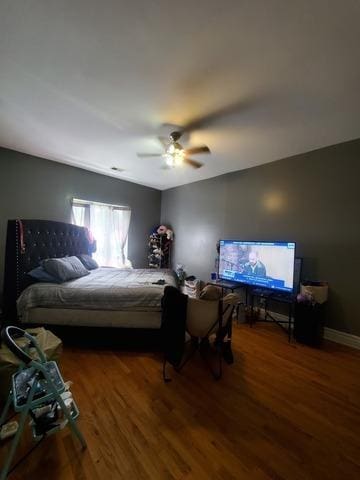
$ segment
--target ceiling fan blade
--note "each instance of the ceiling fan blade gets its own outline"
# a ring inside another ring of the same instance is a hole
[[[185,157],[183,160],[184,163],[189,165],[193,167],[194,168],[199,168],[203,166],[203,163],[196,161],[192,159]]]
[[[209,147],[208,147],[204,145],[204,146],[195,147],[184,149],[186,155],[200,154],[205,153],[211,153]]]
[[[250,111],[263,103],[264,99],[266,99],[268,95],[263,95],[259,96],[256,96],[245,98],[223,106],[214,110],[211,110],[195,117],[192,120],[188,121],[186,125],[183,125],[183,132],[189,132],[200,129],[203,129],[214,124],[218,121],[232,124],[232,125],[240,119]]]
[[[165,149],[169,146],[170,140],[168,137],[160,136],[157,137],[163,148]]]
[[[156,157],[161,157],[164,155],[161,153],[137,153],[137,155],[139,158]]]

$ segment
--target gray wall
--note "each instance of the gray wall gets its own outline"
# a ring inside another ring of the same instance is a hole
[[[0,148],[0,293],[3,285],[3,270],[7,220],[14,218],[24,218],[47,219],[67,222],[71,222],[71,201],[73,197],[102,202],[127,205],[131,206],[132,214],[129,235],[129,258],[137,268],[147,266],[147,238],[153,226],[159,223],[160,213],[161,192],[157,190],[54,162],[9,150]]]
[[[303,278],[328,280],[331,288],[327,326],[360,336],[360,320],[358,309],[360,258],[359,186],[360,172],[360,139],[307,153],[258,167],[229,174],[165,191],[162,196],[162,222],[172,225],[175,233],[174,264],[183,262],[188,273],[205,280],[214,269],[215,245],[219,238],[251,240],[293,240],[297,242],[298,255],[304,257]]]
[[[304,257],[304,278],[325,279],[330,282],[331,290],[328,326],[360,336],[360,323],[357,306],[360,235],[359,208],[360,140],[330,147],[251,169],[240,171],[162,192],[162,222],[171,224],[175,231],[174,263],[184,263],[188,272],[206,280],[214,267],[215,245],[219,238],[255,239],[259,240],[286,239],[297,241],[299,255]],[[147,237],[151,228],[159,222],[161,192],[156,190],[13,151],[0,148],[0,293],[2,288],[6,222],[10,218],[34,218],[70,221],[70,199],[76,197],[111,203],[128,204],[132,209],[132,218],[129,236],[129,256],[136,268],[147,264]]]

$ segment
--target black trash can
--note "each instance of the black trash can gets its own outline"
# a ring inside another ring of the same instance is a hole
[[[323,339],[325,313],[326,303],[321,304],[317,303],[313,304],[309,303],[302,303],[300,302],[295,304],[294,331],[294,338],[299,342],[310,346],[319,347],[321,346]]]

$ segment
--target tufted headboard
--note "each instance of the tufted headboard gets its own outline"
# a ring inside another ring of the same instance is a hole
[[[45,220],[8,220],[5,259],[4,292],[4,311],[6,318],[16,319],[16,300],[21,293],[32,281],[27,272],[38,266],[43,259],[76,255],[89,253],[89,241],[86,229],[72,224]]]

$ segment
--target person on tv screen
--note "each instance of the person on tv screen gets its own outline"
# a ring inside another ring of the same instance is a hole
[[[259,260],[258,253],[253,251],[252,250],[249,254],[249,261],[244,265],[244,269],[243,273],[247,275],[252,275],[257,276],[266,277],[266,269],[264,264]]]

